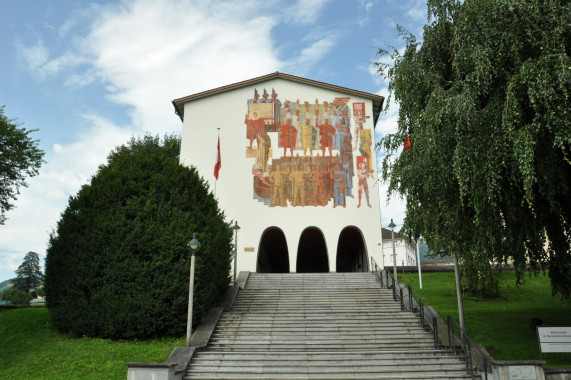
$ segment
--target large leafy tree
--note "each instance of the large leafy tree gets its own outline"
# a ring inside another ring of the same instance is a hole
[[[6,219],[5,213],[14,208],[14,202],[18,197],[20,188],[27,187],[26,178],[36,176],[43,161],[44,152],[38,148],[38,141],[32,139],[29,135],[37,130],[27,130],[13,120],[4,115],[4,106],[0,106],[0,225],[4,224]]]
[[[31,251],[26,254],[22,263],[21,263],[16,271],[17,276],[14,280],[14,287],[22,291],[27,292],[38,287],[41,283],[43,276],[40,264],[40,259],[37,253]]]
[[[195,169],[179,165],[180,137],[167,135],[163,140],[148,135],[115,149],[108,157],[108,163],[100,168],[89,184],[82,187],[78,194],[69,199],[69,203],[50,238],[47,254],[45,286],[47,304],[55,326],[60,330],[75,336],[97,336],[107,338],[142,338],[183,335],[185,330],[188,295],[190,251],[187,245],[195,231],[201,244],[196,253],[194,320],[196,325],[228,286],[232,231],[217,206],[217,202]]]
[[[571,2],[560,0],[428,0],[428,20],[421,43],[403,29],[398,30],[406,45],[402,51],[394,49],[390,54],[394,61],[388,65],[379,63],[379,71],[389,82],[391,95],[399,104],[398,132],[384,137],[380,144],[389,154],[384,158],[383,178],[389,182],[390,192],[406,196],[407,210],[404,227],[409,235],[424,235],[432,250],[455,253],[476,275],[481,268],[485,272],[491,261],[502,262],[512,258],[519,275],[526,269],[536,272],[548,267],[553,292],[569,300],[571,288],[571,58]],[[380,50],[379,55],[388,55],[387,50]]]

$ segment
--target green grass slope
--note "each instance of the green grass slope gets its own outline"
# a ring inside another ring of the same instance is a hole
[[[51,326],[48,310],[44,307],[35,307],[0,311],[0,338],[2,345],[0,352],[0,379],[7,379],[119,379],[124,380],[127,375],[126,362],[165,362],[174,347],[185,345],[184,338],[176,339],[172,338],[146,341],[116,341],[87,338],[73,339],[54,331]]]
[[[539,318],[543,320],[544,325],[562,325],[571,326],[571,303],[552,297],[549,279],[547,276],[526,276],[523,285],[515,287],[515,273],[511,271],[504,271],[497,274],[500,282],[499,297],[489,299],[463,296],[465,320],[467,333],[475,342],[483,345],[496,360],[540,360],[540,355],[536,332],[530,329],[531,318]],[[427,273],[422,275],[423,289],[419,288],[418,274],[409,273],[399,276],[399,282],[412,285],[428,305],[432,305],[444,320],[450,314],[458,321],[458,310],[454,275],[453,271],[444,273]],[[569,354],[544,354],[542,359],[547,362],[545,367],[571,367],[571,353]]]

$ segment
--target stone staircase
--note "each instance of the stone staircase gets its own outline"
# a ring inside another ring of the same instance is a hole
[[[225,378],[252,378],[265,379],[288,378],[308,379],[313,378],[346,379],[366,378],[371,379],[467,379],[466,366],[462,359],[448,351],[434,349],[433,335],[422,328],[416,315],[407,311],[401,311],[399,303],[394,302],[391,291],[381,288],[371,273],[277,274],[250,273],[244,289],[240,290],[230,311],[223,313],[205,351],[196,352],[187,369],[183,379]]]

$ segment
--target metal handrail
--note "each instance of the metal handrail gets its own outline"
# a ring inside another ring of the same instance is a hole
[[[463,351],[466,363],[466,370],[474,379],[474,360],[473,349],[474,347],[481,357],[483,362],[484,379],[488,380],[488,359],[484,353],[473,341],[468,335],[465,330],[461,329],[457,321],[452,316],[448,315],[447,318],[448,336],[449,342],[453,342],[453,339],[457,339],[462,345],[462,351]],[[456,344],[452,344],[454,354],[456,354]],[[457,329],[460,332],[461,336],[456,332]]]
[[[457,354],[455,339],[462,343],[462,349],[466,364],[466,372],[471,375],[472,379],[475,379],[474,368],[474,358],[472,352],[474,346],[482,358],[483,362],[483,369],[485,380],[488,380],[488,360],[486,356],[478,346],[474,344],[472,340],[465,332],[461,330],[454,317],[448,316],[447,327],[449,344],[452,348],[448,347],[455,355]],[[440,349],[440,344],[438,335],[437,318],[427,306],[424,301],[413,287],[409,285],[405,288],[408,290],[408,308],[412,313],[418,309],[421,326],[425,329],[430,328],[426,320],[431,320],[434,339],[435,349]],[[404,295],[402,286],[397,295],[395,283],[397,283],[388,270],[380,268],[371,257],[371,266],[381,287],[388,288],[392,287],[393,293],[393,299],[400,302],[401,306],[401,310],[405,310]],[[462,337],[457,334],[454,327],[463,332]],[[426,311],[430,313],[430,319],[427,318]]]
[[[425,304],[422,299],[411,286],[407,286],[409,299],[408,304],[410,312],[416,311],[413,305],[413,301],[417,303],[418,307],[421,326],[425,329],[432,328],[434,339],[434,345],[435,349],[440,349],[440,341],[438,337],[437,318],[430,310],[425,308]],[[403,312],[406,308],[405,306],[403,288],[399,287],[398,293],[396,290],[398,284],[388,270],[385,269],[381,270],[372,257],[371,258],[371,267],[375,273],[378,281],[380,282],[381,287],[388,288],[392,288],[393,298],[396,302],[400,302],[401,309]],[[430,313],[432,326],[429,326],[426,319],[426,309]],[[418,301],[413,299],[412,292],[416,293]]]

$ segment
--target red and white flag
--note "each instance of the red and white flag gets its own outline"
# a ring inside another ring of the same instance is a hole
[[[220,139],[218,135],[218,140],[216,157],[214,169],[214,175],[216,179],[217,180],[219,176],[219,171],[221,167],[221,162],[220,143]]]

